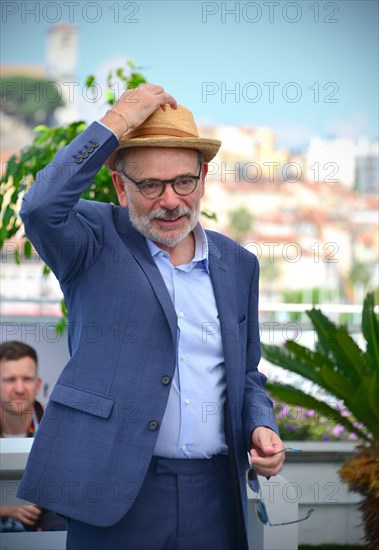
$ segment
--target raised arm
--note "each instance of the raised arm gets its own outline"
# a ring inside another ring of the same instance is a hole
[[[24,198],[20,214],[25,226],[26,234],[44,260],[54,272],[60,281],[66,280],[87,267],[102,250],[102,221],[97,210],[84,219],[76,209],[81,195],[92,183],[95,176],[106,160],[117,147],[119,138],[127,131],[138,126],[160,106],[165,109],[167,104],[176,109],[176,101],[171,95],[166,93],[160,85],[144,84],[138,88],[124,92],[113,108],[108,111],[101,121],[92,123],[84,132],[56,154],[52,162],[37,174],[36,180]]]

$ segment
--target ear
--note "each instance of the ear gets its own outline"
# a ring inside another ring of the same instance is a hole
[[[36,383],[36,395],[38,395],[41,389],[42,383],[42,379],[39,377],[38,376]]]
[[[124,182],[119,172],[113,170],[112,174],[112,178],[118,198],[119,202],[122,207],[127,208],[128,204],[127,195],[126,195]]]
[[[205,189],[205,179],[207,175],[208,171],[208,164],[206,163],[204,163],[202,168],[201,179],[201,197],[205,196],[204,195]]]

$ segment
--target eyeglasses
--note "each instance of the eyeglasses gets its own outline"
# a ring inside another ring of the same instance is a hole
[[[166,185],[171,184],[173,189],[177,195],[182,196],[190,195],[196,188],[201,173],[202,165],[200,164],[198,176],[188,175],[180,175],[173,179],[162,180],[156,179],[145,179],[139,182],[134,179],[122,170],[121,173],[136,186],[142,195],[147,198],[154,199],[161,197],[165,191]]]
[[[307,520],[314,513],[314,509],[309,510],[304,518],[299,519],[287,522],[277,523],[271,523],[269,519],[267,509],[264,500],[262,490],[256,470],[250,460],[250,454],[247,452],[248,456],[249,464],[250,468],[248,472],[248,484],[252,491],[257,494],[257,499],[255,507],[257,516],[260,522],[264,525],[268,527],[282,526],[301,522]],[[290,447],[288,447],[276,452],[272,455],[287,451],[292,451],[297,452],[301,451],[301,449]]]

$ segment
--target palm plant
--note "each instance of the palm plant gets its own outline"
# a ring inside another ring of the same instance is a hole
[[[343,425],[348,431],[357,435],[361,442],[357,447],[353,456],[345,462],[340,471],[340,478],[349,485],[349,489],[359,493],[364,497],[360,506],[365,524],[365,535],[369,548],[379,548],[379,320],[375,309],[379,302],[379,289],[367,294],[364,302],[362,316],[362,333],[366,343],[365,349],[361,349],[344,326],[335,324],[319,310],[314,308],[306,312],[312,323],[317,339],[314,351],[293,341],[288,341],[282,346],[262,344],[262,354],[268,361],[303,377],[316,385],[323,390],[335,401],[343,401],[344,409],[338,409],[313,393],[312,395],[292,386],[275,381],[268,382],[267,387],[273,396],[289,404],[317,410],[326,417]],[[350,416],[345,416],[346,409],[351,412]]]

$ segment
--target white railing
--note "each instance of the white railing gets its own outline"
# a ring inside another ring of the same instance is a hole
[[[0,439],[1,464],[0,489],[0,505],[26,504],[26,501],[21,501],[16,496],[18,486],[24,470],[33,439],[29,438]],[[249,550],[256,550],[296,550],[298,546],[298,525],[271,528],[264,527],[259,521],[255,512],[255,497],[248,487]],[[65,550],[66,540],[66,531],[52,531],[49,532],[0,533],[1,550]],[[268,481],[264,478],[260,478],[264,498],[272,518],[278,518],[284,522],[297,518],[298,506],[296,502],[290,502],[283,498],[284,491],[279,489],[289,483],[282,476],[276,476]]]

